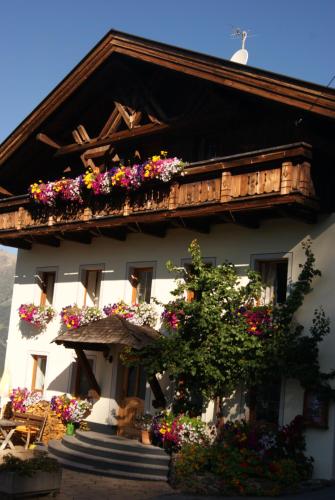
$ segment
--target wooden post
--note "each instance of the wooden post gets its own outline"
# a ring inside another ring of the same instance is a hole
[[[310,173],[311,166],[309,162],[303,162],[300,166],[299,171],[298,190],[303,194],[306,196],[310,196],[310,195],[314,194],[314,189]]]
[[[281,177],[281,194],[283,195],[288,194],[290,193],[292,189],[293,177],[293,168],[292,162],[283,162],[282,164]]]
[[[232,177],[231,172],[225,171],[222,172],[221,185],[221,195],[220,199],[222,203],[230,201],[232,197],[231,194]]]
[[[175,181],[171,186],[170,189],[168,205],[168,209],[171,210],[173,210],[177,208],[177,195],[178,185]]]
[[[101,394],[101,390],[99,384],[98,384],[90,364],[89,363],[87,358],[86,355],[82,349],[76,348],[75,351],[79,361],[84,369],[87,376],[89,382],[92,386],[91,388],[99,394],[99,397]]]

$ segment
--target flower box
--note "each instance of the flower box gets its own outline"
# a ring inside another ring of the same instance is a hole
[[[23,476],[13,471],[0,471],[0,496],[6,495],[10,498],[15,498],[23,496],[34,496],[44,494],[59,493],[61,485],[62,473],[62,469],[50,472],[42,471],[37,471],[31,476]]]

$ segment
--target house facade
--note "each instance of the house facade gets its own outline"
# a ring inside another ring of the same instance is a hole
[[[169,259],[182,268],[190,263],[187,247],[196,237],[209,266],[228,260],[236,265],[243,281],[249,267],[259,270],[266,285],[264,302],[283,302],[304,261],[303,241],[311,237],[317,266],[322,272],[296,317],[307,328],[311,325],[314,309],[321,305],[333,323],[331,333],[321,345],[320,356],[322,371],[333,370],[335,350],[333,292],[335,277],[332,246],[335,240],[331,170],[334,165],[335,91],[327,88],[113,31],[112,30],[0,146],[0,243],[18,248],[18,254],[6,358],[6,369],[10,374],[12,387],[23,386],[42,392],[45,399],[68,391],[84,398],[90,389],[90,378],[76,351],[53,342],[62,330],[59,313],[41,333],[19,320],[18,309],[21,304],[52,305],[57,312],[71,304],[102,307],[122,300],[127,303],[170,300],[175,281],[165,267]],[[77,177],[87,171],[104,172],[115,164],[143,161],[162,150],[187,162],[183,175],[177,175],[169,182],[148,183],[130,192],[115,191],[110,197],[88,196],[79,204],[62,203],[54,206],[38,204],[27,194],[31,183]],[[94,349],[82,348],[100,390],[89,421],[115,426],[123,398],[136,397],[143,400],[145,409],[152,412],[155,397],[142,372],[122,366],[119,355],[123,345],[117,343]],[[237,391],[225,405],[226,418],[257,418],[285,424],[306,410],[308,398],[296,380],[280,380],[260,396],[257,407],[250,412],[242,391]],[[314,400],[315,424],[306,431],[308,451],[315,459],[315,476],[335,478],[335,414],[332,402],[319,422]],[[171,395],[168,377],[158,380],[167,400]],[[216,407],[212,402],[203,417],[209,421],[215,420]]]

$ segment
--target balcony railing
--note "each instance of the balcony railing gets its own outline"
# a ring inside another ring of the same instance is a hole
[[[125,194],[120,193],[104,199],[93,196],[83,205],[79,206],[66,205],[52,208],[42,207],[31,200],[28,195],[8,198],[0,200],[0,242],[20,247],[18,239],[33,242],[35,236],[58,235],[68,232],[92,231],[96,228],[116,228],[132,224],[145,225],[183,219],[191,219],[228,213],[245,213],[269,210],[282,206],[299,207],[309,211],[317,211],[318,207],[311,175],[311,146],[300,143],[190,164],[184,173],[169,184],[154,183],[137,192]]]

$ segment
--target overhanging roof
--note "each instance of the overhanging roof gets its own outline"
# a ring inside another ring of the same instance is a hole
[[[75,92],[100,65],[104,63],[111,54],[118,53],[199,78],[214,82],[227,87],[309,111],[313,113],[334,118],[335,114],[335,91],[326,87],[306,82],[217,58],[112,30],[95,46],[92,50],[41,103],[12,133],[0,146],[0,165],[4,163],[9,157],[61,104]]]
[[[128,346],[137,349],[141,349],[159,338],[161,334],[152,328],[145,326],[139,326],[132,323],[117,315],[113,315],[108,317],[82,326],[76,329],[71,329],[61,334],[55,338],[54,342],[59,345],[63,345],[67,348],[80,348],[90,350],[103,350],[111,344],[119,344]]]

